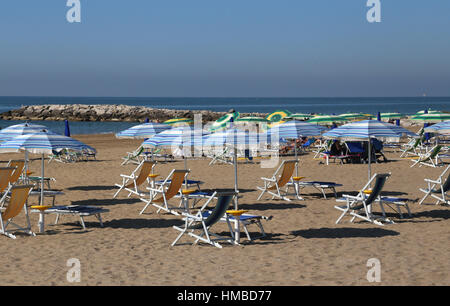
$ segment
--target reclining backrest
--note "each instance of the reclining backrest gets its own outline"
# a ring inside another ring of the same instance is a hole
[[[14,167],[15,169],[12,174],[10,178],[10,183],[13,184],[18,181],[19,178],[23,171],[25,165],[25,161],[23,160],[12,160],[8,163],[8,167]]]
[[[390,175],[391,174],[386,173],[384,174],[377,174],[375,178],[375,183],[371,193],[367,199],[366,200],[366,205],[370,205],[378,196],[380,196],[382,190],[387,179]]]
[[[32,185],[18,185],[20,186],[15,186],[11,188],[11,197],[7,207],[2,216],[3,221],[9,220],[9,219],[13,218],[19,214],[23,207],[28,197],[29,193],[34,186]]]
[[[214,224],[220,220],[224,215],[228,209],[230,205],[231,201],[233,197],[236,193],[234,192],[220,192],[222,193],[217,193],[218,198],[217,203],[215,207],[209,216],[204,221],[205,226],[208,227]],[[188,228],[191,229],[199,229],[203,228],[203,224],[202,223],[198,223],[193,225],[192,225]]]
[[[0,192],[3,192],[8,186],[9,185],[11,176],[13,172],[16,168],[14,167],[0,167]]]

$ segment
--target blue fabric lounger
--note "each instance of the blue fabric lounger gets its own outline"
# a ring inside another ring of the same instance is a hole
[[[55,224],[57,224],[61,215],[78,215],[80,218],[80,222],[83,229],[87,229],[86,228],[83,217],[94,215],[99,220],[101,228],[103,225],[101,217],[101,213],[109,212],[110,210],[99,207],[92,206],[74,205],[70,205],[68,206],[54,206],[44,211],[47,214],[57,214]]]

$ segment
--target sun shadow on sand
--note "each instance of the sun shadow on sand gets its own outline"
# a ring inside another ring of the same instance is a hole
[[[70,187],[66,189],[69,190],[74,190],[87,191],[104,190],[109,190],[118,189],[116,188],[118,187],[114,186],[94,185],[92,186],[80,186]]]
[[[239,204],[239,209],[250,210],[272,210],[289,209],[300,208],[304,208],[307,206],[301,204],[282,202],[281,201],[278,203],[263,203],[243,204]]]
[[[126,198],[124,199],[91,199],[85,200],[73,201],[72,200],[71,205],[76,205],[103,206],[111,205],[126,204],[133,204],[141,202],[141,200],[140,199],[132,198]]]
[[[293,231],[289,234],[296,236],[300,236],[307,239],[316,238],[375,238],[389,236],[396,236],[400,234],[395,231],[378,228],[320,228],[318,229],[313,229]]]
[[[417,212],[412,215],[416,218],[424,217],[426,218],[439,219],[443,219],[445,220],[450,219],[450,210],[444,209],[440,210],[433,210],[418,212]]]
[[[108,221],[103,222],[103,227],[100,226],[99,222],[85,222],[87,229],[92,228],[108,228],[133,229],[156,228],[170,228],[175,225],[175,226],[179,226],[184,223],[180,220],[156,219],[122,218],[124,219],[116,219]],[[76,225],[76,223],[67,223],[64,225]]]

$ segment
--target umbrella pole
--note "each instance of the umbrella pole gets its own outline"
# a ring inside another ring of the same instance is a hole
[[[236,191],[235,200],[235,210],[238,210],[238,191],[237,170],[237,149],[235,146],[234,151],[234,165],[235,185],[235,193]],[[239,216],[235,216],[235,244],[239,244],[240,238],[240,233]]]
[[[295,160],[299,159],[297,157],[297,144],[295,139],[294,146],[295,156]],[[298,163],[296,163],[296,175],[298,178]]]
[[[24,176],[25,184],[28,184],[29,183],[28,174],[29,167],[28,164],[28,152],[29,151],[25,150],[25,172]]]
[[[186,172],[188,170],[187,167],[187,160],[186,156],[183,156],[184,160],[184,164]],[[188,189],[187,176],[186,174],[185,179],[185,189]]]
[[[42,154],[41,163],[41,181],[40,200],[40,206],[43,206],[44,202],[44,154]],[[44,232],[44,213],[42,210],[39,215],[39,232],[42,233]]]

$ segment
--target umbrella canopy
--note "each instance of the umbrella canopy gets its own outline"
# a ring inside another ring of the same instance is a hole
[[[175,119],[170,119],[163,122],[165,124],[167,124],[173,127],[175,127],[181,125],[192,124],[193,122],[193,120],[189,118],[173,118]]]
[[[236,119],[238,119],[240,115],[239,112],[233,112],[225,115],[216,120],[210,127],[209,130],[212,132],[214,132],[222,130],[226,128],[227,128],[227,124],[232,121],[236,121]]]
[[[0,144],[0,153],[13,152],[18,152],[21,150],[25,150],[28,152],[38,154],[52,154],[53,151],[59,151],[63,149],[69,149],[79,151],[86,149],[93,151],[95,151],[95,149],[75,139],[54,133],[47,130],[42,130],[37,133],[18,136],[8,141],[6,141]]]
[[[286,120],[306,120],[312,117],[313,117],[313,115],[304,113],[295,113],[283,118]]]
[[[444,121],[433,125],[429,127],[426,127],[424,131],[428,133],[436,133],[446,135],[450,135],[450,120],[448,121]]]
[[[428,109],[429,110],[425,110],[419,111],[414,115],[430,114],[435,113],[440,113],[440,111]]]
[[[319,116],[315,116],[307,121],[307,122],[312,123],[324,125],[329,125],[335,122],[344,122],[348,120],[346,119],[338,116],[332,115],[317,115]]]
[[[155,135],[151,138],[144,141],[142,145],[145,147],[156,146],[203,146],[203,136],[208,134],[201,129],[195,129],[191,127],[183,127],[175,127],[171,129],[161,132]]]
[[[171,126],[166,124],[158,123],[143,123],[145,124],[140,124],[127,129],[120,132],[116,134],[117,139],[118,138],[133,138],[138,139],[149,138],[163,131],[171,129]]]
[[[285,118],[291,115],[291,112],[290,112],[286,110],[279,110],[275,111],[266,116],[265,119],[269,120],[270,122],[270,126],[274,126],[283,122]]]
[[[254,123],[270,123],[270,121],[264,118],[252,116],[247,116],[249,117],[242,117],[235,120],[235,122],[239,122]]]
[[[389,112],[391,113],[381,113],[380,116],[381,119],[391,120],[392,119],[399,119],[406,118],[406,115],[401,113],[393,112]]]
[[[413,116],[411,119],[417,121],[427,122],[429,123],[438,122],[442,122],[448,120],[450,120],[450,113],[436,112],[431,112],[431,113]]]
[[[368,118],[367,114],[357,113],[346,113],[338,116],[346,120],[361,120],[368,119]]]
[[[368,163],[369,167],[369,180],[371,176],[371,151],[370,138],[376,138],[382,140],[388,138],[399,138],[403,136],[410,136],[414,137],[418,135],[402,127],[381,121],[375,120],[365,120],[346,124],[331,130],[323,134],[323,137],[331,139],[338,139],[346,141],[369,141]]]
[[[22,123],[24,124],[19,124],[10,126],[1,130],[0,131],[0,140],[1,142],[10,140],[18,136],[29,134],[34,134],[39,132],[45,129],[47,129],[48,128],[42,125],[41,125],[26,123]]]
[[[278,133],[280,138],[293,139],[298,139],[302,137],[309,136],[318,136],[327,129],[324,127],[306,122],[293,120],[294,121],[289,121],[278,125],[269,129],[267,132],[270,135]]]

